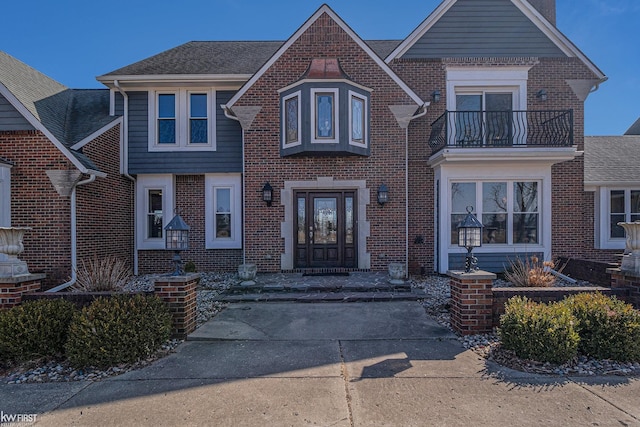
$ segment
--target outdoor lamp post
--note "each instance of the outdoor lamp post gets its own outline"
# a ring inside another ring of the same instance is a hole
[[[189,234],[190,228],[177,213],[165,228],[165,235],[166,249],[175,251],[172,260],[175,264],[175,271],[171,274],[174,276],[179,276],[182,274],[181,267],[182,262],[180,256],[180,251],[189,249]]]
[[[472,255],[472,251],[474,247],[480,247],[482,244],[482,232],[483,224],[472,214],[473,210],[473,207],[469,206],[466,208],[467,214],[465,218],[458,226],[458,246],[463,247],[467,249],[467,253],[465,261],[465,272],[468,273],[477,270],[477,258]]]

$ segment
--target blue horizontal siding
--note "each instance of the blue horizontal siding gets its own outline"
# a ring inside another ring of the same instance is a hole
[[[522,260],[531,259],[529,258],[536,255],[539,259],[543,259],[544,255],[543,253],[532,252],[524,252],[516,253],[512,252],[504,253],[497,252],[495,253],[474,253],[474,255],[478,260],[478,266],[480,270],[496,273],[501,273],[510,268],[510,263],[518,258]],[[466,253],[451,253],[448,255],[449,265],[449,270],[464,270]]]
[[[565,57],[566,55],[509,0],[458,0],[403,56],[403,58],[481,57],[529,56],[544,57]]]
[[[225,173],[242,171],[242,132],[240,124],[234,120],[227,118],[221,108],[216,108],[216,151],[192,151],[148,152],[148,92],[130,92],[129,97],[129,173],[134,174],[164,174]],[[234,91],[217,91],[215,105],[225,104],[233,95]]]
[[[10,131],[33,130],[35,129],[24,117],[21,113],[16,110],[10,102],[0,94],[0,131]]]

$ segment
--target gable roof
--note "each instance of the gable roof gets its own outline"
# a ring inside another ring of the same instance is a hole
[[[640,135],[632,136],[585,136],[584,151],[584,182],[585,186],[619,185],[628,184],[640,185],[640,150]]]
[[[400,86],[419,107],[427,104],[404,82],[395,73],[370,46],[365,42],[326,4],[323,4],[288,40],[281,45],[278,49],[234,96],[229,101],[224,107],[231,108],[246,92],[286,51],[308,28],[325,13],[362,48],[374,61],[379,66]]]
[[[625,133],[625,135],[640,135],[640,118],[638,118],[634,123]]]
[[[263,64],[272,57],[285,42],[281,41],[191,41],[158,54],[110,72],[98,77],[97,80],[109,86],[114,80],[123,81],[140,81],[153,78],[160,79],[183,79],[191,77],[199,79],[207,78],[216,79],[226,76],[242,77],[247,80],[260,69]],[[388,55],[400,42],[400,40],[371,40],[366,43],[381,57]]]
[[[83,173],[94,173],[104,176],[90,160],[80,152],[71,148],[75,144],[81,143],[84,139],[114,125],[120,119],[109,116],[109,90],[78,90],[70,89],[18,60],[4,52],[0,51],[0,94],[6,98],[35,128],[43,132],[60,151]]]
[[[530,4],[525,0],[485,0],[485,9],[490,3],[494,7],[501,7],[504,11],[506,6],[515,6],[529,21],[535,27],[546,37],[550,44],[546,46],[540,46],[536,47],[541,53],[546,51],[548,56],[557,56],[561,54],[568,57],[577,57],[601,80],[607,79],[603,72],[580,51],[576,46]],[[414,31],[384,59],[388,63],[402,57],[431,30],[437,25],[440,20],[458,4],[478,6],[480,0],[444,0]],[[477,38],[483,35],[481,29],[475,34],[466,27],[463,36]],[[483,20],[473,16],[478,26],[494,24],[489,20]],[[502,53],[492,54],[484,56],[523,56],[518,54],[509,54],[507,49]],[[473,45],[490,43],[490,41],[480,39],[480,41],[474,39]],[[516,28],[511,36],[520,32],[521,28]],[[444,54],[439,57],[449,57],[451,54]],[[481,55],[468,55],[464,56],[483,56]],[[461,33],[454,28],[457,34]],[[551,49],[554,45],[556,49]]]

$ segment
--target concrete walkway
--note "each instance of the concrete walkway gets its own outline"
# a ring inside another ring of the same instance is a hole
[[[175,426],[179,425],[228,426],[640,426],[640,380],[617,377],[582,378],[552,377],[520,373],[488,363],[470,351],[465,351],[455,336],[428,318],[419,303],[409,301],[371,303],[321,303],[317,304],[261,303],[234,304],[199,329],[171,355],[145,368],[99,382],[0,385],[0,409],[5,414],[37,414],[37,425],[50,426]]]

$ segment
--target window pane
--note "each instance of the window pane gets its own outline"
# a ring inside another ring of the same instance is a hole
[[[207,118],[207,94],[190,94],[190,118]]]
[[[482,214],[482,222],[484,226],[483,231],[483,243],[507,243],[507,216],[505,212],[500,214]]]
[[[507,184],[503,182],[501,183],[483,183],[483,212],[488,213],[507,213]]]
[[[625,238],[625,232],[622,227],[617,225],[618,222],[625,222],[625,214],[612,214],[610,217],[610,238]]]
[[[538,201],[537,182],[514,182],[514,212],[538,212]]]
[[[538,214],[514,214],[513,244],[522,243],[538,243]]]
[[[306,244],[306,198],[298,198],[298,209],[297,213],[298,219],[298,230],[297,234],[298,238],[298,244]]]
[[[631,213],[640,213],[640,191],[634,190],[633,190],[629,193],[631,193]]]
[[[148,195],[147,229],[147,238],[162,238],[163,225],[162,190],[149,190]]]
[[[316,138],[327,138],[334,139],[334,96],[330,93],[324,93],[320,94],[316,94]]]
[[[299,131],[298,126],[298,112],[299,98],[296,96],[285,101],[285,129],[286,135],[285,142],[290,143],[297,142],[299,139],[298,135]]]
[[[486,93],[485,98],[485,111],[511,111],[513,106],[512,101],[512,93]]]
[[[625,194],[625,190],[617,190],[615,191],[611,191],[611,196],[610,194],[611,200],[610,202],[611,206],[611,213],[625,213],[625,200],[624,198]]]
[[[228,188],[216,188],[216,212],[220,212],[231,213],[231,190]]]
[[[364,138],[364,100],[360,98],[354,96],[351,100],[352,120],[352,133],[351,137],[352,141],[363,142]]]
[[[333,244],[337,243],[337,198],[328,198],[314,198],[314,229],[313,242],[316,244]]]
[[[206,119],[190,119],[190,143],[208,143],[208,123]]]
[[[466,208],[470,206],[476,209],[476,183],[453,183],[451,188],[452,198],[452,213],[466,213]]]
[[[231,214],[216,214],[216,238],[227,238],[231,237]]]
[[[464,214],[452,214],[451,217],[451,239],[450,243],[453,245],[457,245],[458,243],[458,225],[465,219],[466,215],[466,213]]]
[[[175,94],[160,94],[158,97],[158,118],[175,118]]]
[[[354,244],[353,226],[353,197],[345,197],[345,244]]]
[[[175,120],[171,119],[162,119],[158,121],[158,143],[163,144],[174,144],[176,141],[175,132],[176,134],[175,124]]]

